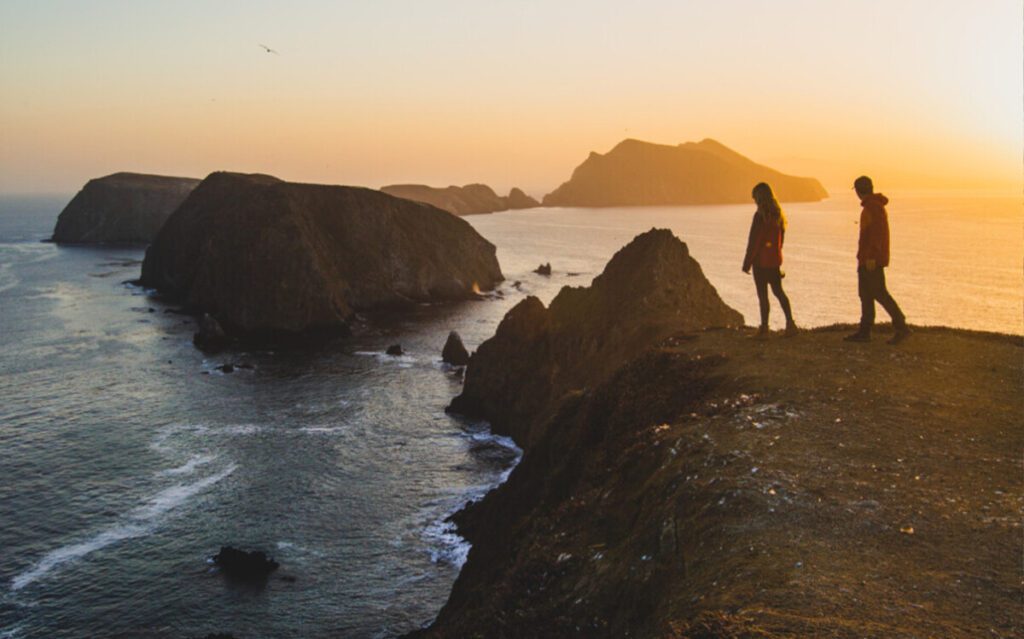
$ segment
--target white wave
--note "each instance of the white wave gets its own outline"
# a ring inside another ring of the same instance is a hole
[[[457,534],[454,523],[441,519],[430,524],[423,533],[423,538],[429,545],[433,546],[430,550],[431,561],[435,563],[445,563],[454,566],[457,570],[462,568],[467,559],[472,545],[463,538]]]
[[[11,583],[11,590],[16,591],[36,581],[58,567],[83,557],[95,551],[124,540],[146,535],[152,532],[159,524],[162,516],[183,504],[195,495],[225,478],[235,471],[237,465],[231,465],[220,472],[189,484],[179,484],[168,488],[156,494],[145,504],[133,510],[127,514],[124,521],[83,541],[56,549],[47,554],[31,568],[14,577]]]
[[[302,427],[298,429],[301,432],[312,434],[334,434],[346,432],[350,429],[347,427]]]
[[[162,470],[157,474],[165,476],[191,474],[198,467],[209,463],[215,460],[217,456],[211,455],[192,455],[186,463],[178,467]]]
[[[407,354],[399,355],[389,355],[384,352],[374,351],[354,351],[354,355],[366,357],[372,357],[382,362],[395,364],[402,368],[409,368],[418,362],[417,358]]]
[[[0,264],[0,293],[1,293],[14,288],[20,284],[21,280],[11,271],[11,264]]]

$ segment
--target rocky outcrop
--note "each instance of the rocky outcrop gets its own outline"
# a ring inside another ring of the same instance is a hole
[[[764,181],[770,183],[780,201],[818,201],[828,196],[827,192],[816,179],[789,176],[756,163],[713,140],[669,146],[627,139],[604,155],[593,153],[574,170],[571,179],[543,198],[543,206],[574,206],[587,207],[749,203],[752,189],[756,183]]]
[[[598,382],[629,359],[667,335],[710,327],[743,326],[743,317],[723,302],[683,243],[669,231],[653,229],[638,236],[615,255],[590,287],[564,287],[547,308],[535,297],[528,297],[508,312],[493,337],[479,346],[468,367],[463,392],[452,403],[450,410],[490,420],[495,432],[511,435],[521,446],[530,444],[539,435],[532,430],[541,414],[566,393],[578,391]]]
[[[520,189],[513,187],[506,199],[509,209],[525,209],[539,207],[541,204],[534,198],[528,195]]]
[[[77,193],[60,214],[53,232],[52,241],[60,243],[132,243],[143,244],[151,242],[168,217],[200,182],[196,179],[129,173],[122,172],[91,180]]]
[[[147,251],[142,267],[141,283],[191,307],[212,314],[229,333],[254,335],[266,332],[296,332],[344,326],[355,311],[403,305],[419,301],[469,299],[503,280],[493,247],[466,222],[439,209],[364,188],[288,183],[269,176],[215,173],[204,180],[168,220]]]
[[[521,189],[513,188],[507,197],[498,196],[489,186],[481,184],[471,184],[460,187],[452,186],[441,188],[415,184],[400,184],[381,187],[382,192],[406,199],[427,203],[460,216],[466,215],[490,213],[513,209],[529,208],[539,206],[539,202],[525,194]]]
[[[244,551],[225,545],[212,559],[214,564],[218,566],[224,575],[234,580],[250,582],[258,582],[265,579],[268,575],[279,567],[279,563],[261,551]]]
[[[470,355],[464,345],[460,335],[456,331],[451,331],[442,350],[442,361],[455,366],[465,366],[470,361]]]

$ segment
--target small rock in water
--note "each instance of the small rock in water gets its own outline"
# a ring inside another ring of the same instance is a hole
[[[278,563],[261,551],[248,552],[229,547],[221,547],[220,552],[212,558],[214,563],[219,566],[222,572],[229,578],[244,581],[261,581],[279,567]]]
[[[227,336],[219,322],[209,314],[203,314],[199,324],[199,331],[193,335],[193,342],[196,347],[205,352],[216,352],[224,349],[227,344]]]
[[[443,348],[442,355],[442,360],[447,363],[457,366],[463,366],[469,363],[469,354],[463,343],[459,334],[455,331],[451,331]]]
[[[537,267],[534,271],[535,273],[546,276],[550,276],[552,273],[552,268],[550,263],[545,263],[547,264],[542,264]]]
[[[401,344],[396,344],[389,346],[386,350],[386,354],[392,356],[399,356],[403,355],[403,350]]]
[[[232,363],[226,363],[216,367],[216,369],[229,374],[234,372],[235,367]]]

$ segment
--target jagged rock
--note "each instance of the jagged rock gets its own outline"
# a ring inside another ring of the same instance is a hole
[[[142,244],[151,242],[167,218],[199,183],[198,179],[160,176],[122,172],[91,180],[77,193],[60,214],[53,232],[52,241],[60,243],[133,243]]]
[[[442,352],[442,360],[447,363],[457,366],[463,366],[468,364],[470,356],[462,341],[460,336],[456,331],[450,332]]]
[[[613,257],[589,288],[565,286],[546,309],[537,297],[530,296],[511,309],[500,324],[494,336],[480,345],[467,369],[464,390],[452,403],[449,410],[491,420],[494,432],[511,435],[520,445],[528,444],[537,434],[529,432],[534,418],[565,392],[594,384],[642,350],[674,333],[720,326],[743,326],[743,316],[725,304],[688,251],[687,246],[668,230],[651,230],[636,237]]]
[[[279,563],[261,551],[255,551],[247,552],[228,546],[221,548],[219,553],[213,557],[213,561],[227,577],[241,581],[261,581],[279,567]]]
[[[395,344],[390,346],[386,350],[386,354],[390,356],[401,356],[404,352],[400,344]]]
[[[479,235],[468,223],[433,207],[362,188],[288,183],[269,176],[215,173],[205,179],[167,221],[148,250],[142,266],[141,283],[183,303],[215,315],[227,332],[254,336],[277,332],[293,332],[344,327],[355,311],[431,300],[474,298],[477,290],[490,290],[503,279],[492,244]]]
[[[228,337],[219,322],[209,314],[204,313],[200,319],[199,324],[199,330],[193,336],[193,343],[196,347],[205,352],[212,353],[218,352],[226,347],[228,342]]]
[[[533,272],[541,275],[548,276],[552,275],[552,268],[550,263],[546,263],[538,266]]]
[[[518,188],[512,188],[506,199],[508,208],[513,209],[523,209],[539,207],[541,203]]]
[[[756,163],[713,140],[670,146],[626,139],[604,155],[593,153],[573,172],[571,179],[543,198],[543,206],[618,206],[751,203],[751,189],[760,181],[768,181],[781,201],[818,201],[829,195],[816,179],[789,176]]]

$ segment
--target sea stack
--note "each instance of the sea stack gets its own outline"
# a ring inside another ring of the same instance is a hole
[[[437,208],[363,188],[290,183],[268,176],[218,172],[207,177],[169,218],[146,253],[140,283],[192,308],[212,314],[229,333],[254,335],[267,332],[297,332],[344,327],[355,311],[406,305],[418,301],[469,299],[482,290],[490,290],[503,279],[493,246],[464,221]]]
[[[568,391],[595,383],[632,356],[669,335],[712,327],[742,327],[743,316],[723,302],[683,243],[668,230],[653,229],[638,236],[614,255],[601,275],[588,287],[564,287],[546,309],[537,297],[528,297],[510,310],[497,329],[496,334],[480,345],[468,366],[463,392],[451,404],[452,411],[490,420],[495,432],[510,435],[521,445],[528,445],[537,435],[530,430],[539,412]]]
[[[815,178],[789,176],[755,162],[711,139],[672,146],[627,139],[605,154],[592,153],[573,173],[571,178],[543,199],[544,206],[565,206],[588,207],[709,204],[750,203],[752,186],[763,181],[769,183],[782,202],[819,201],[829,195]]]
[[[59,215],[51,240],[60,243],[76,243],[145,244],[151,242],[168,217],[199,183],[198,179],[121,172],[90,180],[74,197]]]

